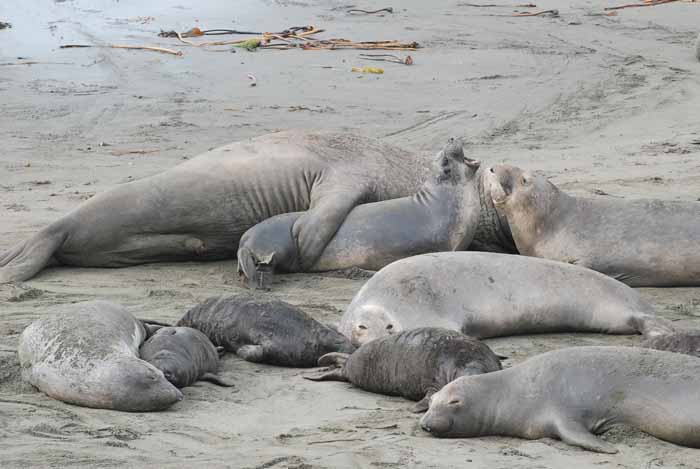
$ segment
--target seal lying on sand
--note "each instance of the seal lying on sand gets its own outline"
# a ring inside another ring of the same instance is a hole
[[[538,355],[508,369],[483,375],[458,378],[433,395],[428,412],[420,419],[422,428],[438,437],[471,437],[497,435],[536,439],[547,437],[558,438],[569,444],[597,452],[616,453],[617,448],[593,436],[609,430],[615,424],[627,424],[656,437],[680,445],[699,448],[700,441],[700,360],[689,356],[634,347],[571,347]]]
[[[211,382],[223,386],[233,386],[220,378],[217,373],[219,366],[219,357],[226,351],[221,347],[215,347],[207,337],[200,331],[186,327],[165,327],[159,329],[140,346],[140,357],[162,371],[167,380],[179,388],[188,386],[199,380]]]
[[[225,259],[235,257],[241,235],[252,226],[274,215],[307,211],[295,221],[292,231],[305,269],[314,264],[349,212],[358,204],[405,197],[417,192],[428,173],[428,160],[373,139],[345,133],[288,131],[263,136],[235,143],[210,151],[162,173],[118,186],[86,201],[74,210],[14,248],[0,253],[0,283],[23,281],[32,277],[53,261],[67,265],[95,267],[119,267],[152,262]],[[484,195],[478,235],[484,248],[512,252],[511,239],[504,222]]]
[[[318,358],[327,353],[334,352],[352,352],[354,348],[348,339],[336,331],[319,323],[299,309],[283,301],[272,298],[260,298],[253,295],[244,294],[235,296],[210,298],[187,312],[177,325],[191,327],[202,331],[214,344],[234,353],[247,361],[294,367],[316,367]]]
[[[369,270],[378,270],[395,260],[426,252],[466,250],[473,238],[480,214],[480,200],[475,175],[480,163],[464,157],[461,143],[451,138],[442,151],[438,153],[431,175],[417,194],[409,197],[356,206],[349,214],[315,263],[309,264],[300,258],[293,233],[294,224],[304,212],[281,215],[268,219],[247,231],[240,240],[238,254],[238,268],[251,287],[264,288],[271,283],[272,272],[276,270],[287,272],[311,271],[316,272],[357,267]]]
[[[615,334],[643,333],[648,336],[672,331],[668,322],[654,316],[653,308],[632,289],[615,280],[585,268],[543,259],[492,253],[455,252],[427,254],[397,261],[376,273],[357,293],[341,318],[339,330],[357,345],[401,330],[427,326],[441,327],[458,330],[473,337],[482,338],[520,334],[562,332],[599,332]]]
[[[700,330],[685,330],[683,331],[677,331],[673,333],[652,337],[642,342],[641,346],[654,349],[685,354],[700,358]]]
[[[149,411],[165,409],[183,398],[181,392],[166,379],[161,371],[139,358],[138,350],[146,335],[143,325],[121,306],[104,301],[95,301],[72,305],[71,309],[61,313],[54,313],[29,325],[20,336],[18,351],[23,377],[40,390],[51,397],[69,403],[89,407],[129,411]]]
[[[430,396],[448,383],[461,376],[480,374],[501,370],[501,365],[499,359],[488,346],[477,340],[455,331],[437,328],[418,328],[382,338],[366,343],[351,354],[332,353],[319,358],[319,366],[334,364],[340,368],[316,377],[305,377],[310,380],[319,381],[331,380],[338,381],[348,381],[365,390],[377,393],[402,396],[410,400],[419,401],[414,408],[415,413],[427,410]]]
[[[586,199],[569,196],[561,191],[543,176],[530,173],[514,167],[501,165],[487,171],[487,187],[497,208],[505,214],[519,252],[524,255],[540,257],[581,265],[603,273],[633,286],[700,286],[700,203],[653,200]]]

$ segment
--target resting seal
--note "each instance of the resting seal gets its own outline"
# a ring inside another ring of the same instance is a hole
[[[152,262],[225,259],[235,257],[241,235],[257,223],[278,214],[307,211],[294,222],[293,233],[305,269],[314,264],[349,212],[358,204],[405,197],[416,193],[425,179],[429,165],[427,160],[373,139],[342,133],[290,131],[266,135],[228,145],[205,153],[162,173],[118,186],[86,201],[71,212],[40,231],[23,243],[0,254],[0,283],[28,280],[53,261],[66,265],[96,267],[119,267]],[[486,202],[482,207],[477,235],[488,249],[511,251],[510,235],[504,227],[504,220]]]
[[[200,380],[207,381],[223,386],[229,387],[233,386],[220,378],[217,373],[219,366],[219,356],[225,352],[222,347],[215,347],[207,337],[200,331],[186,327],[165,327],[159,329],[141,345],[140,350],[141,359],[146,361],[162,371],[166,379],[178,388],[186,387]]]
[[[418,402],[414,407],[414,412],[424,412],[428,407],[429,398],[446,384],[461,376],[480,374],[501,370],[500,360],[486,344],[458,332],[445,329],[427,327],[404,331],[366,343],[351,354],[333,353],[320,357],[318,364],[322,366],[334,364],[341,367],[317,377],[304,377],[316,381],[334,380],[339,381],[348,381],[365,390],[383,394],[401,396]]]
[[[632,347],[571,347],[538,355],[508,369],[483,375],[458,378],[433,395],[428,412],[420,419],[422,428],[438,437],[472,437],[497,435],[536,439],[547,437],[557,438],[569,444],[597,452],[616,453],[615,447],[594,437],[619,423],[627,424],[658,438],[684,446],[700,448],[700,360],[684,355]]]
[[[376,273],[357,293],[341,318],[339,330],[357,345],[400,330],[429,326],[453,329],[477,338],[483,338],[521,334],[561,332],[600,332],[614,334],[640,334],[651,335],[669,332],[672,328],[665,320],[655,317],[652,306],[642,299],[636,291],[615,280],[585,268],[548,260],[494,253],[453,252],[427,254],[397,261]]]
[[[608,275],[632,286],[700,286],[700,252],[697,248],[700,243],[700,203],[653,200],[590,199],[573,197],[562,192],[542,175],[536,175],[511,166],[499,165],[487,171],[488,189],[498,210],[502,211],[506,217],[519,252],[523,255],[541,257],[584,266]]]
[[[183,398],[181,392],[166,380],[162,372],[139,358],[138,351],[147,334],[144,326],[121,306],[104,301],[96,301],[76,304],[66,311],[52,314],[29,325],[21,334],[18,350],[23,377],[40,390],[51,397],[65,402],[82,406],[127,411],[149,411],[165,409]]]
[[[378,270],[396,260],[425,252],[466,250],[473,238],[480,214],[479,188],[475,181],[475,175],[480,163],[464,157],[461,142],[451,139],[435,159],[432,174],[417,194],[407,197],[357,206],[347,216],[316,262],[303,270],[302,266],[310,265],[300,258],[293,233],[294,224],[304,213],[292,213],[273,217],[249,229],[240,240],[238,254],[238,269],[251,287],[265,288],[271,283],[272,271],[296,272],[303,271],[319,272],[357,267],[369,270]]]
[[[641,346],[658,350],[680,353],[693,356],[700,358],[700,331],[696,330],[684,330],[649,338],[642,342]]]
[[[247,361],[294,367],[311,367],[316,366],[318,358],[327,353],[334,352],[351,352],[355,349],[346,338],[336,331],[318,322],[299,309],[290,304],[274,298],[259,298],[253,295],[243,294],[234,296],[209,298],[186,313],[177,325],[189,327],[202,331],[214,344],[234,353]]]

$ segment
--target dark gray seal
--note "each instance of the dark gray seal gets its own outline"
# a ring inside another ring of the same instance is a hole
[[[497,435],[536,439],[548,437],[560,439],[568,444],[603,453],[617,453],[616,447],[593,436],[609,430],[614,424],[627,424],[653,436],[680,445],[700,449],[700,360],[685,355],[633,347],[571,347],[538,355],[508,369],[483,375],[458,378],[432,396],[429,409],[420,422],[423,429],[437,436],[446,437],[473,437]]]
[[[219,367],[219,357],[225,352],[223,347],[215,347],[205,334],[199,331],[188,327],[164,327],[159,329],[140,346],[140,357],[162,371],[167,380],[179,388],[186,387],[200,380],[207,381],[223,386],[232,387],[233,385],[220,378],[217,374]]]
[[[357,206],[348,215],[315,263],[310,264],[301,258],[294,238],[293,227],[303,212],[275,216],[249,229],[240,240],[238,254],[238,269],[250,287],[265,289],[271,284],[273,271],[292,272],[319,272],[357,267],[368,270],[378,270],[396,260],[428,252],[466,250],[474,236],[480,213],[480,200],[475,175],[480,163],[464,156],[461,142],[451,139],[435,159],[431,175],[417,194],[407,197]]]
[[[366,343],[351,354],[332,353],[319,358],[319,366],[334,365],[341,367],[316,377],[308,376],[304,378],[316,381],[334,380],[339,381],[347,381],[367,391],[390,395],[400,396],[419,402],[413,407],[414,412],[423,412],[427,410],[430,397],[445,385],[459,377],[493,372],[501,369],[500,360],[486,344],[458,332],[445,329],[427,327],[405,331]]]
[[[68,265],[92,267],[120,267],[151,262],[224,259],[236,257],[240,236],[252,226],[277,214],[305,211],[294,223],[293,235],[306,268],[314,264],[349,212],[359,204],[410,196],[418,191],[428,172],[429,160],[373,139],[345,133],[289,131],[266,135],[228,145],[205,153],[162,173],[118,186],[92,198],[16,247],[0,254],[0,283],[23,281],[31,278],[52,262]],[[510,235],[504,227],[504,222],[482,194],[483,207],[478,232],[482,244],[492,249],[513,250],[509,244]]]
[[[700,358],[700,330],[680,330],[673,333],[661,335],[649,338],[642,342],[641,346],[658,350],[680,353]]]
[[[599,332],[613,334],[631,334],[642,333],[648,336],[667,333],[673,330],[669,322],[654,315],[654,308],[633,289],[604,275],[582,267],[543,259],[503,254],[470,252],[445,252],[420,255],[395,262],[376,273],[357,293],[341,318],[339,330],[357,345],[401,330],[430,326],[453,329],[477,338],[484,338],[520,334],[566,332]]]
[[[66,311],[55,313],[31,323],[23,332],[20,338],[18,350],[23,377],[42,392],[55,399],[82,406],[127,411],[151,411],[165,409],[183,398],[182,393],[166,379],[161,371],[139,358],[138,351],[147,334],[144,326],[121,306],[104,301],[95,301],[72,305]]]
[[[570,196],[560,190],[542,175],[527,172],[515,167],[500,165],[489,169],[487,186],[495,205],[506,217],[519,252],[524,255],[540,257],[580,265],[603,273],[632,286],[700,286],[700,252],[697,248],[700,243],[700,203],[656,200],[589,199]]]
[[[332,352],[352,352],[354,349],[349,340],[335,330],[321,324],[293,305],[274,298],[262,298],[246,294],[233,296],[209,298],[186,313],[177,325],[189,327],[202,331],[215,345],[221,346],[248,361],[293,367],[315,367],[320,356]]]

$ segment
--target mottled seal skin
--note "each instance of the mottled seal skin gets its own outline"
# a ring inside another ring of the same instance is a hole
[[[395,262],[376,273],[357,293],[341,318],[339,330],[356,345],[406,329],[429,326],[453,329],[477,338],[485,338],[521,334],[567,332],[599,332],[613,334],[631,334],[642,333],[648,336],[667,333],[673,329],[669,322],[655,316],[653,307],[631,288],[602,274],[577,266],[543,259],[503,254],[471,252],[449,252],[420,255]]]
[[[528,172],[515,167],[500,165],[488,170],[488,189],[498,210],[505,214],[519,252],[524,255],[540,257],[580,265],[603,273],[632,286],[655,286],[660,287],[700,285],[700,251],[696,248],[700,243],[700,203],[654,200],[589,199],[570,196],[561,191],[542,175]]]
[[[162,372],[138,357],[139,347],[146,337],[146,332],[141,322],[128,313],[123,307],[106,301],[95,301],[72,305],[67,311],[55,313],[34,322],[25,329],[20,338],[18,352],[24,378],[41,391],[55,399],[82,406],[127,411],[152,411],[166,409],[183,397],[180,391],[166,380]]]
[[[186,313],[177,325],[189,327],[200,330],[217,346],[221,346],[248,361],[293,367],[314,367],[322,355],[332,352],[352,352],[354,348],[348,339],[336,331],[318,322],[296,307],[280,300],[272,298],[262,298],[247,294],[209,298]]]
[[[140,358],[150,363],[158,369],[162,371],[166,379],[178,388],[186,387],[200,380],[212,382],[219,385],[231,387],[233,384],[228,383],[217,375],[220,355],[224,353],[224,349],[213,345],[206,335],[199,331],[188,327],[164,327],[159,329],[140,346]]]
[[[689,355],[700,358],[700,331],[696,330],[685,330],[649,338],[642,342],[641,346],[643,347]]]
[[[347,215],[356,205],[408,196],[418,191],[428,172],[429,160],[371,138],[345,133],[315,131],[286,131],[241,141],[207,152],[162,173],[118,186],[92,198],[19,245],[0,254],[0,283],[24,281],[34,276],[50,263],[91,267],[119,267],[154,262],[227,259],[235,257],[241,235],[252,226],[277,214],[305,211],[294,223],[293,234],[306,268],[314,264]],[[509,234],[499,235],[503,228],[489,205],[485,205],[480,216],[482,243],[496,248]]]
[[[483,375],[458,378],[432,396],[429,409],[420,422],[423,429],[437,436],[446,437],[472,437],[496,435],[535,439],[551,437],[588,450],[606,453],[617,453],[616,447],[593,436],[609,430],[614,424],[627,424],[653,436],[679,445],[698,448],[700,441],[700,360],[685,355],[633,347],[571,347],[538,355],[508,369]]]
[[[327,380],[348,381],[361,388],[371,392],[404,397],[418,402],[414,407],[414,412],[424,412],[428,407],[429,398],[445,385],[458,377],[485,373],[501,370],[500,360],[488,346],[477,340],[452,330],[426,327],[401,332],[395,335],[384,337],[364,344],[351,354],[332,353],[319,358],[319,365],[336,364],[341,368],[316,377],[305,377],[310,380],[321,381]]]
[[[428,252],[466,250],[474,237],[480,213],[479,187],[474,179],[480,163],[464,156],[461,142],[451,138],[446,146],[436,156],[431,175],[417,194],[407,197],[357,206],[349,214],[315,263],[310,264],[301,258],[293,234],[293,226],[303,212],[281,215],[269,219],[248,230],[240,240],[238,254],[238,268],[250,287],[265,288],[270,285],[273,271],[294,272],[305,271],[318,272],[356,267],[371,270],[377,270],[398,259]]]

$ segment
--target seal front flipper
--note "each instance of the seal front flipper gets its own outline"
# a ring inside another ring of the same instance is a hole
[[[241,358],[247,361],[258,363],[263,361],[264,357],[264,351],[262,345],[246,345],[241,347],[236,350],[236,354]]]
[[[274,272],[274,253],[263,257],[259,258],[249,249],[244,247],[238,250],[237,254],[238,264],[238,273],[243,279],[248,288],[262,290],[269,290]]]
[[[225,387],[235,387],[235,385],[225,380],[216,374],[215,373],[207,372],[200,377],[199,380],[204,381],[210,382],[217,385]]]
[[[412,407],[411,412],[416,413],[421,413],[425,412],[429,409],[430,399],[438,390],[431,388],[426,392],[425,396]]]
[[[610,444],[600,440],[587,430],[581,423],[571,420],[561,420],[555,424],[554,432],[565,443],[583,448],[592,451],[601,453],[614,454],[618,452],[617,448]]]
[[[0,263],[0,284],[25,281],[33,277],[50,263],[54,255],[60,248],[67,236],[67,232],[55,224],[39,232],[22,244],[4,254]]]
[[[344,373],[342,368],[336,368],[324,373],[319,375],[311,376],[304,376],[303,378],[308,380],[315,381],[336,381],[347,382],[348,380]]]

